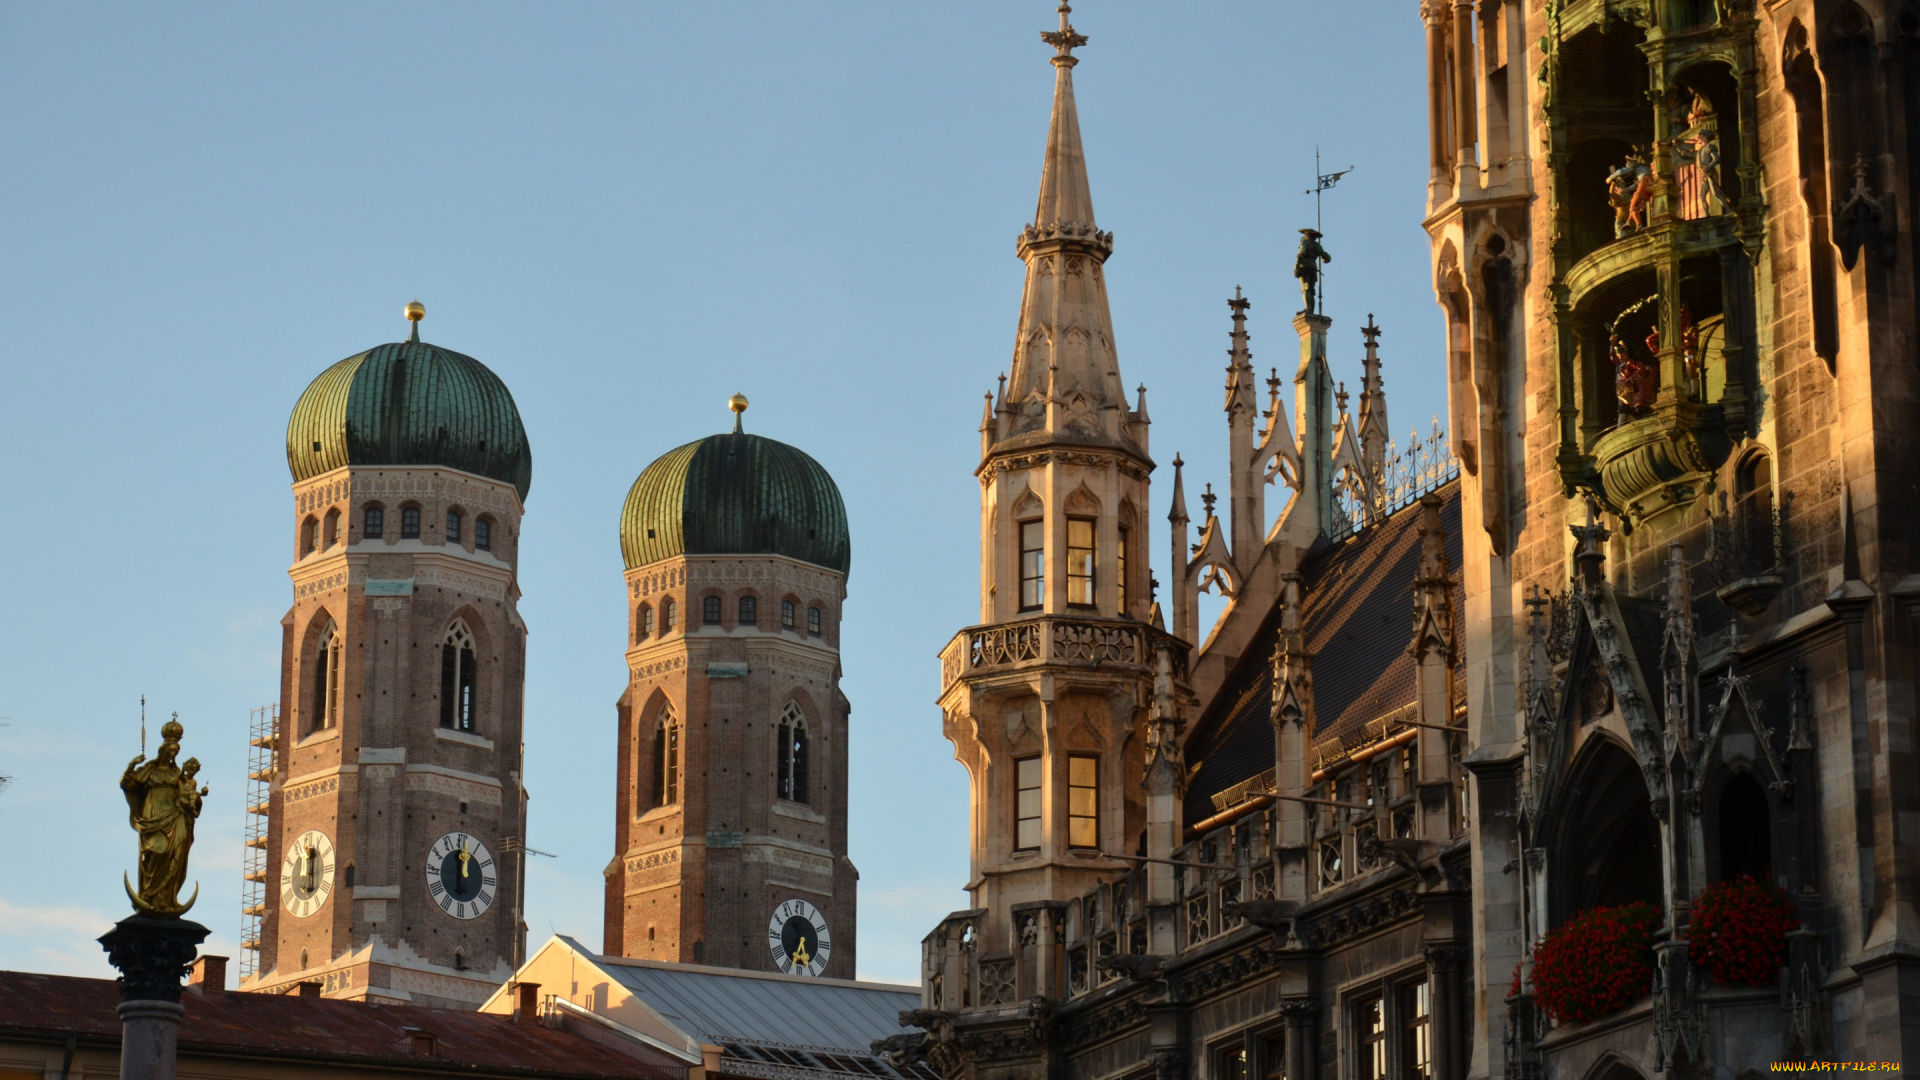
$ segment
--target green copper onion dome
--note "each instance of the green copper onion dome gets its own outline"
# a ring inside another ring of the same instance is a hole
[[[846,574],[850,563],[850,541],[844,502],[836,484],[820,464],[797,447],[744,432],[737,422],[733,432],[706,437],[669,451],[646,468],[631,487],[622,512],[619,536],[627,569],[680,555],[775,554]],[[735,412],[745,411],[745,398],[735,395]]]
[[[445,466],[514,485],[524,501],[531,481],[531,456],[526,433],[510,392],[498,376],[474,358],[418,340],[417,324],[411,341],[383,345],[340,361],[322,372],[303,393],[290,416],[287,438],[288,465],[296,482],[342,466]],[[408,306],[409,318],[425,313],[415,305]]]

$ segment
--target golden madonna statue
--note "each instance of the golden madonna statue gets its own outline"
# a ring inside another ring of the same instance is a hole
[[[185,881],[196,820],[209,789],[196,784],[200,763],[191,757],[182,766],[176,762],[184,729],[175,718],[161,728],[162,740],[154,760],[148,761],[144,753],[132,760],[120,780],[128,804],[130,825],[139,835],[139,888],[122,879],[137,913],[164,918],[179,917],[197,900],[197,890],[182,904],[177,896]]]

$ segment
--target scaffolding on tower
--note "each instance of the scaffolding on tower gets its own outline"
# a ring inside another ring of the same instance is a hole
[[[249,728],[250,741],[244,836],[240,978],[244,979],[258,974],[268,868],[269,810],[271,787],[276,771],[276,746],[278,731],[278,704],[252,709]]]

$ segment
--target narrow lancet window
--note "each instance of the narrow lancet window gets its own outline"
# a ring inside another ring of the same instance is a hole
[[[809,763],[809,735],[804,715],[796,704],[789,702],[783,710],[777,728],[777,793],[779,798],[802,803],[809,803],[808,773]]]
[[[1042,520],[1020,522],[1019,529],[1020,550],[1019,565],[1021,610],[1033,610],[1043,606],[1045,582],[1044,561],[1044,529]]]
[[[443,641],[441,675],[440,727],[465,732],[474,732],[476,725],[476,662],[474,638],[464,621],[455,620]]]

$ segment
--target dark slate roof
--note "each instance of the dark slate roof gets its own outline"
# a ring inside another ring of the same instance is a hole
[[[418,341],[382,345],[338,362],[321,373],[302,394],[290,417],[287,436],[288,463],[296,482],[347,465],[441,465],[514,485],[524,501],[531,482],[531,453],[520,415],[506,385],[478,359]]]
[[[516,1023],[512,1016],[289,995],[232,992],[204,994],[190,990],[181,996],[186,1012],[179,1029],[179,1048],[184,1058],[199,1054],[291,1059],[309,1067],[337,1062],[341,1068],[381,1068],[490,1077],[644,1078],[648,1080],[684,1080],[686,1068],[660,1054],[657,1065],[541,1023]],[[117,1043],[121,1036],[120,991],[113,981],[0,970],[0,1038],[64,1039],[69,1033],[89,1042]],[[413,1054],[411,1028],[434,1036],[432,1056]]]
[[[1373,527],[1310,554],[1301,566],[1303,644],[1311,660],[1316,727],[1312,742],[1358,735],[1367,723],[1415,701],[1415,666],[1407,652],[1412,630],[1412,590],[1420,560],[1420,505],[1415,502]],[[1185,796],[1184,819],[1190,826],[1215,814],[1212,796],[1274,768],[1274,736],[1271,724],[1272,656],[1279,632],[1279,611],[1276,603],[1196,723],[1186,743],[1186,760],[1199,766]],[[1458,629],[1465,603],[1460,584],[1460,485],[1456,480],[1440,489],[1444,555],[1454,583],[1454,625]]]
[[[619,535],[627,569],[676,556],[720,554],[776,554],[846,574],[850,561],[850,538],[841,492],[823,467],[803,451],[772,439],[737,431],[703,438],[674,449],[650,464],[634,482],[622,511]]]

